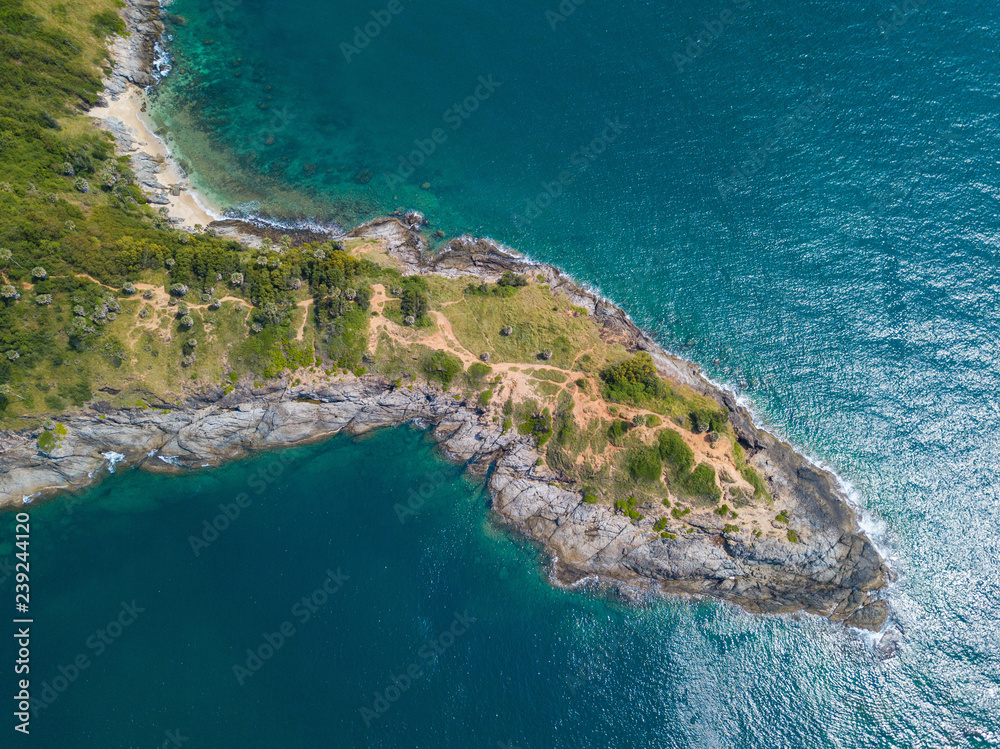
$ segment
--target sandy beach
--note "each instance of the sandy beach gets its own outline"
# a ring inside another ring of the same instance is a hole
[[[159,194],[169,201],[166,205],[169,217],[180,227],[191,230],[197,225],[205,227],[222,217],[221,212],[191,186],[189,179],[173,158],[167,146],[155,133],[143,110],[146,98],[144,91],[134,84],[129,84],[125,92],[118,95],[107,92],[108,106],[92,108],[89,113],[103,127],[115,131],[113,120],[121,121],[131,138],[131,143],[123,142],[122,138],[116,137],[117,151],[134,159],[144,154],[159,166],[154,178],[164,189]],[[143,190],[152,197],[155,192],[143,183]]]

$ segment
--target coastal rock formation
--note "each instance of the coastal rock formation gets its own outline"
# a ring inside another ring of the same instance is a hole
[[[693,365],[661,351],[618,307],[579,287],[555,268],[532,263],[484,240],[458,239],[436,256],[424,257],[420,237],[395,219],[383,219],[358,228],[353,235],[380,239],[408,272],[493,278],[508,270],[542,274],[552,286],[589,310],[606,337],[650,353],[663,375],[683,382],[723,404],[750,464],[766,479],[770,491],[796,518],[797,543],[726,532],[725,519],[715,515],[691,521],[692,531],[671,540],[601,504],[586,504],[579,487],[541,464],[532,439],[504,430],[469,404],[426,384],[403,389],[376,376],[345,376],[329,384],[210,393],[171,408],[81,413],[62,422],[67,433],[49,453],[38,449],[35,433],[4,433],[0,438],[0,504],[19,504],[23,497],[90,485],[116,461],[158,471],[214,465],[254,450],[294,445],[338,433],[355,434],[419,420],[427,423],[447,456],[466,463],[469,470],[487,476],[497,517],[540,543],[553,558],[553,578],[566,585],[590,578],[649,592],[706,595],[731,601],[753,612],[809,611],[856,626],[879,630],[888,610],[874,595],[889,575],[876,549],[860,529],[833,476],[815,466],[781,440],[756,426],[748,413],[731,395],[708,382]]]
[[[106,94],[113,96],[118,96],[125,92],[131,83],[143,88],[157,83],[153,73],[156,54],[156,48],[164,29],[161,19],[162,11],[159,0],[129,0],[122,9],[122,15],[129,33],[123,37],[117,37],[113,40],[111,52],[115,64],[110,76],[105,82]]]
[[[789,482],[789,490],[802,492],[798,512],[809,511],[807,541],[800,544],[759,543],[753,546],[722,533],[722,522],[669,542],[604,506],[584,504],[580,491],[537,463],[539,455],[529,440],[478,417],[472,407],[430,387],[394,388],[384,381],[348,379],[330,386],[237,391],[210,403],[193,401],[176,410],[124,410],[109,414],[84,413],[62,421],[68,434],[48,454],[40,451],[32,433],[6,433],[0,440],[0,503],[20,504],[21,497],[83,487],[101,478],[117,462],[156,471],[215,465],[254,450],[299,444],[337,433],[358,434],[419,419],[432,426],[432,434],[450,458],[468,463],[469,470],[484,474],[493,466],[489,479],[497,515],[544,545],[556,558],[554,576],[567,584],[591,575],[658,591],[708,595],[730,600],[754,612],[776,612],[802,609],[876,629],[885,621],[885,608],[871,608],[868,592],[881,586],[886,572],[871,542],[853,527],[853,517],[827,477],[775,441],[763,450],[774,463],[773,477]]]

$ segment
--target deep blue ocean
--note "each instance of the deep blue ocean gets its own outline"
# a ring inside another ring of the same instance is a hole
[[[172,68],[157,92],[153,112],[200,187],[229,211],[346,226],[400,207],[421,209],[448,236],[466,232],[494,237],[603,291],[662,341],[745,395],[763,422],[839,472],[898,577],[889,592],[895,645],[809,617],[752,617],[721,603],[670,601],[632,609],[596,593],[552,589],[539,553],[491,523],[485,490],[439,459],[421,433],[406,428],[284,453],[176,478],[124,471],[90,492],[33,511],[36,679],[50,682],[81,653],[93,661],[37,718],[33,747],[161,747],[175,729],[194,747],[528,747],[887,748],[1000,747],[1000,351],[1000,23],[992,6],[971,0],[886,2],[731,0],[708,2],[467,0],[177,0],[169,6]],[[195,555],[188,538],[245,491],[253,501],[218,539]],[[296,631],[242,684],[233,670],[287,622]],[[418,515],[401,523],[393,507],[427,482],[436,487]],[[134,620],[99,654],[87,642],[120,616]],[[294,607],[325,584],[336,591],[304,623]],[[11,516],[0,517],[0,554],[9,555]],[[376,719],[366,715],[388,691],[397,698]],[[256,493],[261,470],[280,474]],[[398,690],[411,665],[421,674]]]

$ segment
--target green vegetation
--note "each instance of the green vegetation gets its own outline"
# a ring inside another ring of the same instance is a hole
[[[536,403],[529,401],[519,406],[520,417],[518,423],[518,432],[523,435],[532,435],[539,446],[544,445],[553,434],[553,424],[551,412],[548,408],[539,409]]]
[[[422,368],[427,377],[432,380],[438,380],[446,391],[456,375],[464,370],[461,361],[458,357],[443,350],[437,350],[428,355],[423,361]]]
[[[716,483],[716,476],[714,468],[706,464],[702,463],[683,479],[681,486],[683,491],[691,497],[710,503],[716,503],[721,497],[721,492]]]
[[[489,284],[485,282],[478,284],[469,284],[464,291],[468,295],[507,297],[513,296],[519,288],[527,286],[527,279],[523,276],[506,271],[495,284]]]
[[[789,542],[794,543],[798,543],[799,539],[798,535],[795,530],[789,529],[787,532],[787,538]]]
[[[615,501],[615,509],[629,517],[633,523],[637,523],[642,520],[644,516],[636,510],[637,499],[633,496],[629,496],[627,499],[623,499]]]
[[[662,458],[671,473],[675,477],[685,475],[694,465],[694,453],[677,431],[670,429],[664,429],[658,436],[659,451]]]
[[[738,533],[740,529],[739,530],[739,526],[731,524],[725,524],[722,532],[725,534]]]
[[[714,468],[705,464],[700,464],[694,468],[694,453],[677,431],[665,428],[658,436],[659,453],[667,467],[667,472],[672,486],[679,495],[714,504],[721,498],[721,491],[716,484]]]
[[[733,440],[733,456],[735,464],[741,475],[754,489],[754,498],[759,499],[765,499],[771,502],[771,496],[763,479],[755,469],[747,463],[745,454],[741,446],[737,441]]]
[[[430,308],[428,297],[428,284],[424,278],[417,276],[410,276],[403,279],[401,284],[400,309],[405,323],[410,325],[419,324],[424,321]]]
[[[475,386],[479,385],[492,371],[492,367],[480,362],[474,362],[469,368],[466,373],[466,378],[470,385]]]
[[[53,433],[47,430],[43,430],[37,440],[37,444],[40,451],[47,452],[53,450],[57,444],[57,440]]]
[[[600,376],[604,383],[603,394],[607,400],[639,406],[665,396],[665,383],[658,375],[650,355],[645,352],[639,352],[629,359],[608,367],[601,371]]]
[[[626,436],[628,432],[632,427],[630,423],[623,420],[617,419],[612,422],[607,431],[608,437],[612,444],[619,447],[623,445]]]
[[[650,353],[640,351],[630,358],[604,368],[599,372],[602,383],[602,395],[606,400],[642,408],[673,417],[679,423],[689,427],[694,431],[725,431],[728,427],[728,412],[713,400],[689,390],[665,381],[659,377]]]
[[[789,518],[787,510],[783,510],[775,516],[775,520],[779,522],[787,524],[789,522]]]
[[[587,504],[594,504],[598,503],[598,498],[592,493],[584,493],[583,501]]]
[[[629,451],[627,462],[629,473],[634,480],[640,482],[659,482],[663,469],[659,451],[654,447],[643,447]]]

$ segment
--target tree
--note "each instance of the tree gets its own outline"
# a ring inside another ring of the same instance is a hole
[[[429,303],[427,295],[428,287],[425,279],[415,276],[405,278],[402,285],[401,310],[404,316],[413,316],[417,322],[429,311]]]
[[[40,266],[36,266],[32,268],[31,273],[32,278],[38,280],[45,280],[47,277],[47,272],[45,268]]]
[[[193,318],[189,315],[184,315],[180,320],[181,325],[186,328],[191,328],[194,324]]]

